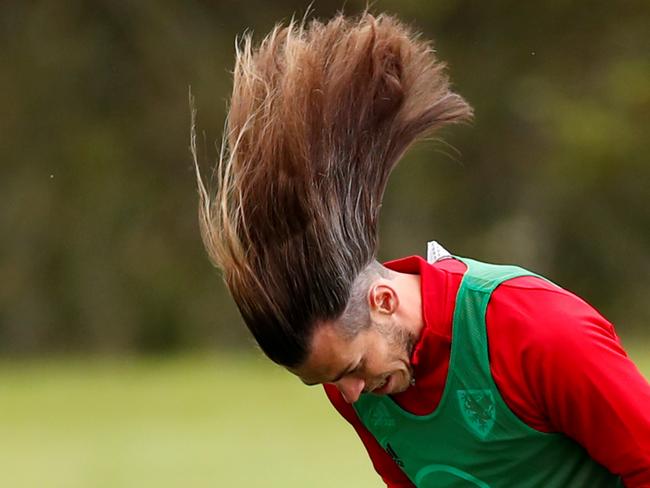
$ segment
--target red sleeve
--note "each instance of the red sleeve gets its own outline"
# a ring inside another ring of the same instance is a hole
[[[363,426],[352,406],[345,401],[337,390],[335,386],[326,384],[324,387],[329,399],[338,412],[352,425],[361,439],[369,455],[375,469],[389,488],[415,488],[408,478],[387,453],[379,444],[369,431]]]
[[[525,277],[504,284],[494,292],[486,316],[492,373],[505,401],[522,420],[538,430],[564,433],[582,445],[595,460],[622,477],[628,488],[650,487],[650,386],[623,350],[611,324],[590,306],[574,295],[537,278]]]

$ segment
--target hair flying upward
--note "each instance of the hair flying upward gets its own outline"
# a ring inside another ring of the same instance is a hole
[[[446,124],[470,119],[472,110],[460,96],[450,91],[448,79],[430,44],[422,40],[392,16],[363,14],[354,19],[339,15],[326,23],[315,21],[278,26],[255,48],[249,34],[238,44],[232,95],[217,176],[218,189],[214,197],[208,193],[197,170],[200,197],[199,216],[203,240],[213,262],[221,268],[227,285],[247,325],[264,352],[275,362],[292,368],[306,359],[310,339],[317,322],[338,319],[344,311],[355,279],[374,260],[377,252],[379,211],[389,175],[407,148],[417,139]]]

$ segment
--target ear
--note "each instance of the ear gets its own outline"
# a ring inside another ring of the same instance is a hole
[[[396,290],[385,282],[379,281],[371,285],[368,296],[370,312],[388,315],[391,315],[396,312],[399,305],[399,299]]]

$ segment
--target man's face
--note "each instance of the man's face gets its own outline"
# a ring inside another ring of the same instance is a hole
[[[379,395],[399,393],[409,387],[412,376],[410,364],[410,356],[416,340],[407,330],[392,322],[380,325],[374,324],[358,333],[354,338],[347,338],[335,321],[319,325],[313,335],[310,354],[303,365],[290,371],[300,377],[302,381],[309,385],[325,383],[334,384],[348,403],[356,402],[362,392],[368,392]]]

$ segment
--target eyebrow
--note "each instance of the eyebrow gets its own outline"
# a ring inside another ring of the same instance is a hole
[[[308,386],[313,386],[324,383],[334,383],[342,379],[345,375],[354,370],[355,366],[356,367],[354,362],[352,362],[332,379],[327,381],[317,382],[305,382],[303,379],[303,383]]]

